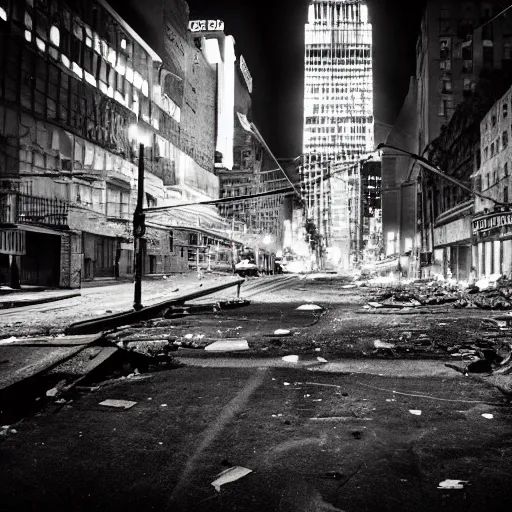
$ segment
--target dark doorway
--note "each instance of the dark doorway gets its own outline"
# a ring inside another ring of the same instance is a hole
[[[9,285],[10,277],[9,269],[10,269],[9,259],[9,255],[0,253],[0,285]]]
[[[60,279],[60,255],[61,239],[60,235],[53,235],[26,231],[26,254],[21,257],[20,279],[21,284],[34,285],[53,287],[58,287]]]
[[[115,277],[115,259],[117,251],[117,239],[113,238],[97,236],[95,240],[95,256],[94,277]]]

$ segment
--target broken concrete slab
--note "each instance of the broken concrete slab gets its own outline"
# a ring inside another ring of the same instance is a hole
[[[66,338],[58,338],[62,344],[53,344],[53,338],[50,345],[46,344],[26,344],[14,345],[12,344],[0,347],[0,360],[8,361],[2,367],[2,372],[0,372],[0,391],[8,387],[47,371],[54,367],[71,358],[80,352],[86,347],[97,341],[102,336],[97,334],[88,336],[72,337],[71,344],[67,344]]]
[[[235,339],[229,339],[219,340],[205,347],[205,351],[220,352],[243,351],[249,350],[248,343],[246,339],[233,338]]]
[[[98,404],[103,406],[116,408],[129,409],[134,406],[137,402],[125,400],[111,399],[107,399],[103,401]]]

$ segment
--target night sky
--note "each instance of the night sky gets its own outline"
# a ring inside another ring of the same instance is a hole
[[[304,27],[307,17],[308,0],[187,0],[190,7],[190,19],[221,19],[225,21],[225,33],[235,37],[236,51],[244,56],[253,77],[253,117],[256,125],[277,157],[293,157],[302,153]],[[374,96],[376,121],[393,124],[406,94],[410,76],[414,74],[415,64],[415,48],[423,0],[368,0],[374,33]]]

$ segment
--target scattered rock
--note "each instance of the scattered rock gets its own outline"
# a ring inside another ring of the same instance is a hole
[[[377,349],[391,349],[395,348],[395,344],[386,342],[382,342],[381,340],[375,340],[374,343],[374,347]]]
[[[297,310],[310,311],[315,311],[322,310],[324,309],[320,306],[313,304],[304,304],[306,305],[302,305],[295,309]]]
[[[286,362],[293,363],[298,363],[299,359],[299,356],[297,355],[288,355],[290,356],[286,356],[282,357],[282,360]]]

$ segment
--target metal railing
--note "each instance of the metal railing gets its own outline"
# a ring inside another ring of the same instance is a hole
[[[28,195],[9,190],[10,191],[0,191],[0,224],[34,224],[66,227],[68,224],[69,202],[54,198],[48,198]]]

